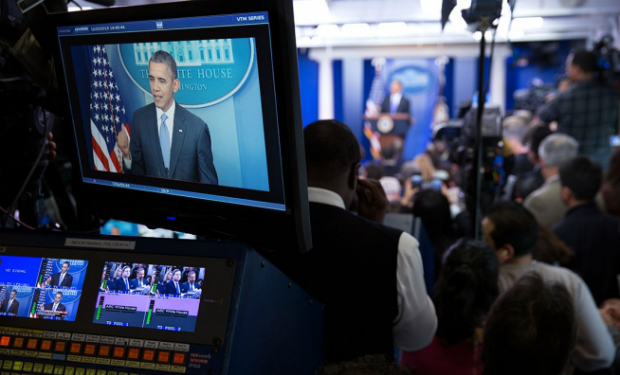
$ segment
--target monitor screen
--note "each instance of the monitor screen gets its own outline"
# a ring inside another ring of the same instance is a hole
[[[171,265],[141,264],[137,263],[129,264],[121,262],[106,262],[101,276],[93,323],[124,327],[148,328],[167,331],[194,332],[198,315],[200,300],[205,274],[205,268]]]
[[[57,65],[67,97],[68,116],[72,124],[77,147],[77,166],[85,191],[82,195],[92,210],[115,214],[114,218],[195,233],[197,228],[208,228],[219,235],[257,240],[264,235],[263,245],[292,233],[302,252],[309,244],[309,224],[306,216],[307,198],[292,5],[290,0],[259,0],[242,6],[223,1],[209,4],[188,2],[55,15],[54,26],[57,48]],[[288,233],[274,237],[273,231]]]
[[[77,313],[88,262],[86,260],[12,256],[0,256],[0,315],[12,317],[35,318],[52,320],[75,321]]]
[[[95,24],[57,28],[78,146],[80,171],[86,183],[251,206],[279,210],[285,210],[278,139],[278,122],[276,114],[267,12],[105,24]]]

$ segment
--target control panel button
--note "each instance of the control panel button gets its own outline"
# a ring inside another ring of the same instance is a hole
[[[183,365],[185,362],[186,354],[184,353],[174,353],[172,360],[173,365],[174,364]]]
[[[98,353],[98,356],[103,357],[108,357],[110,356],[111,348],[109,345],[100,345]]]
[[[26,348],[32,350],[36,350],[38,345],[38,339],[37,339],[32,338],[27,340]]]
[[[78,342],[73,342],[75,343],[71,343],[69,350],[70,353],[72,354],[79,355],[81,352],[82,348],[82,344]]]
[[[166,351],[160,351],[157,356],[157,362],[162,363],[168,363],[170,360],[170,352]]]
[[[140,358],[140,349],[136,348],[129,348],[127,354],[127,359],[132,360],[139,360]]]
[[[54,347],[54,352],[63,353],[66,351],[67,347],[67,342],[63,341],[56,341]]]
[[[95,355],[96,349],[96,345],[94,344],[85,344],[84,347],[83,354],[86,355],[91,355],[89,356]]]
[[[143,351],[142,360],[151,362],[155,360],[155,352],[154,350],[146,349]]]
[[[44,351],[50,351],[52,347],[52,342],[53,341],[44,339],[45,340],[41,340],[41,342],[39,350]]]
[[[25,342],[24,338],[18,337],[16,337],[13,342],[13,347],[16,348],[23,348]]]
[[[125,355],[126,347],[121,346],[117,346],[113,348],[112,356],[113,358],[122,359],[126,356]]]
[[[11,337],[9,336],[3,336],[1,337],[0,338],[0,347],[7,347],[9,346]]]

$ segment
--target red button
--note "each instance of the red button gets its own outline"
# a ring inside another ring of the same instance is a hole
[[[95,354],[96,346],[97,345],[91,344],[86,344],[84,347],[83,355],[93,355]]]
[[[161,351],[158,353],[157,362],[165,363],[168,363],[170,359],[170,352],[165,351]]]
[[[49,351],[51,350],[52,342],[51,340],[43,340],[41,341],[40,350],[45,351]]]
[[[8,347],[10,342],[10,336],[2,336],[0,339],[0,346]]]
[[[56,352],[65,352],[67,345],[67,343],[63,341],[58,341],[55,343],[54,350]]]
[[[38,339],[28,339],[27,346],[26,346],[27,348],[32,350],[36,350],[38,342]]]
[[[135,348],[131,348],[128,350],[127,359],[129,359],[138,360],[140,356],[140,349]]]
[[[24,344],[24,339],[20,337],[18,337],[14,339],[13,346],[15,348],[22,348]]]
[[[185,354],[183,353],[174,353],[172,361],[175,364],[180,364],[180,365],[184,364],[185,360]]]
[[[70,347],[69,352],[73,354],[80,354],[82,346],[82,344],[80,343],[72,343]]]
[[[155,353],[155,351],[153,350],[144,349],[142,359],[146,361],[154,361]]]
[[[111,349],[109,345],[102,345],[99,347],[99,351],[97,355],[106,357],[110,355],[110,351]]]
[[[125,354],[125,347],[118,346],[114,348],[112,356],[115,358],[124,358]]]

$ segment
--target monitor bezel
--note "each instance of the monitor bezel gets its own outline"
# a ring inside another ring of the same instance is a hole
[[[259,248],[304,252],[311,248],[310,226],[300,105],[297,57],[292,0],[256,0],[241,3],[216,0],[207,2],[182,2],[53,14],[49,17],[50,41],[54,47],[54,59],[65,111],[65,118],[72,119],[67,95],[62,88],[67,87],[62,67],[57,27],[104,23],[170,19],[189,17],[259,12],[267,12],[269,16],[270,41],[279,139],[282,164],[282,179],[286,209],[282,211],[176,196],[172,196],[85,183],[78,168],[74,168],[74,188],[79,207],[78,212],[84,222],[92,218],[112,218],[196,234],[212,238],[225,238],[245,241]],[[75,139],[72,120],[64,123],[71,128],[71,137]],[[77,146],[74,150],[74,165],[78,166]]]

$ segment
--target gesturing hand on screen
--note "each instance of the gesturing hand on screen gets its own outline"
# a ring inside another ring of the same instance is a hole
[[[122,125],[122,130],[118,133],[117,138],[117,144],[119,147],[122,153],[124,158],[129,160],[130,158],[129,143],[129,139],[124,125]]]

